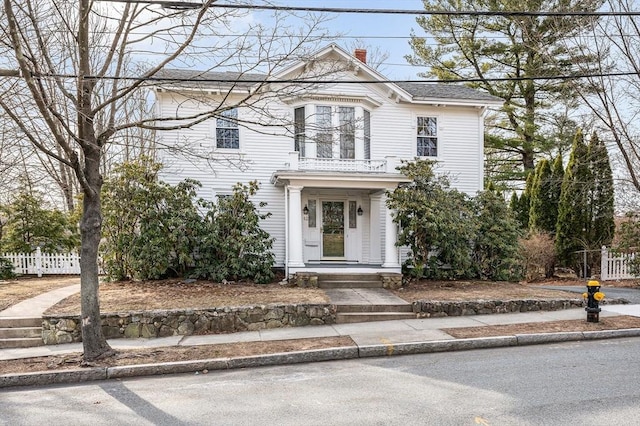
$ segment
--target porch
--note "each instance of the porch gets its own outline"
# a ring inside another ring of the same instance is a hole
[[[272,184],[284,186],[286,234],[285,264],[287,276],[303,272],[320,272],[329,274],[350,273],[375,274],[384,273],[400,273],[401,269],[397,241],[397,227],[393,220],[393,213],[386,205],[386,193],[409,179],[398,173],[380,173],[345,171],[289,170],[274,172]]]

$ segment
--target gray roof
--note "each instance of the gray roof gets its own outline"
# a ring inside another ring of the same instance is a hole
[[[238,88],[249,88],[258,83],[273,78],[269,75],[256,73],[243,73],[227,71],[223,72],[188,70],[182,69],[162,69],[154,77],[162,79],[159,85],[166,85],[208,89],[219,87],[229,88],[231,86]],[[502,101],[502,99],[480,91],[456,84],[409,82],[400,82],[395,84],[413,96],[413,100],[440,99],[478,101]]]
[[[502,101],[502,99],[481,91],[469,88],[468,87],[456,84],[410,82],[395,83],[409,93],[417,100],[424,99],[455,99],[485,101]]]
[[[227,87],[232,86],[243,88],[249,88],[257,83],[265,80],[267,76],[263,74],[253,73],[243,73],[226,71],[220,72],[189,70],[179,69],[162,69],[153,77],[162,79],[158,85],[166,85],[199,88],[205,88],[209,89],[221,86]]]

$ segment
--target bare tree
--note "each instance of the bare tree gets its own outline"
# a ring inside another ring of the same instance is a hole
[[[640,37],[640,18],[636,16],[610,16],[602,19],[589,35],[588,43],[576,44],[590,51],[579,52],[585,54],[595,54],[602,58],[597,75],[589,78],[587,90],[580,92],[584,104],[596,119],[595,126],[603,128],[605,137],[617,148],[618,154],[617,162],[618,168],[624,171],[621,184],[627,191],[623,191],[628,198],[628,188],[633,188],[637,196],[640,191],[640,128],[638,121],[640,110],[640,45],[637,41]],[[607,4],[612,11],[627,12],[636,11],[635,2],[628,0],[608,0]]]
[[[307,16],[303,28],[290,28],[277,12],[270,17],[271,27],[251,23],[239,37],[223,37],[242,16],[237,10],[213,8],[214,0],[205,0],[201,8],[193,10],[167,9],[152,4],[99,2],[88,0],[3,0],[4,11],[1,23],[5,53],[10,53],[12,59],[3,66],[19,69],[19,78],[5,77],[0,80],[0,107],[26,139],[42,153],[72,170],[83,195],[81,258],[81,325],[85,361],[90,361],[113,353],[102,334],[99,309],[97,260],[102,221],[100,193],[106,161],[104,153],[110,143],[122,147],[122,157],[127,157],[127,150],[143,148],[141,141],[154,132],[189,128],[238,105],[259,109],[262,116],[273,119],[271,126],[281,126],[283,118],[255,100],[257,93],[263,96],[292,96],[303,86],[271,86],[268,81],[276,69],[309,51],[307,47],[323,39],[318,27],[322,17]],[[174,116],[150,116],[132,111],[126,107],[147,98],[149,89],[162,83],[166,90],[171,90],[171,83],[162,80],[164,68],[183,66],[220,71],[231,70],[241,77],[237,82],[228,82],[223,88],[223,100],[212,101],[195,90],[193,97],[204,108],[179,110]],[[11,76],[13,72],[5,72],[0,75]]]

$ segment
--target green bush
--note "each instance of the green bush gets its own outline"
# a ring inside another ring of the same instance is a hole
[[[394,220],[401,228],[398,237],[398,244],[410,247],[410,257],[404,266],[413,276],[440,279],[478,278],[493,280],[514,280],[520,278],[522,269],[518,249],[519,226],[502,197],[491,191],[484,191],[473,199],[450,187],[446,178],[434,175],[432,161],[419,160],[403,164],[400,169],[412,181],[389,194],[388,206],[396,212]]]
[[[171,276],[188,276],[219,281],[249,279],[259,283],[270,282],[273,278],[272,268],[275,261],[271,251],[273,240],[259,225],[269,214],[260,215],[250,199],[258,189],[257,182],[251,182],[247,185],[236,184],[232,196],[220,198],[216,204],[195,198],[200,184],[192,180],[186,180],[174,186],[159,181],[157,175],[162,165],[144,160],[140,162],[124,164],[116,169],[117,175],[105,182],[103,207],[104,223],[104,241],[101,247],[105,270],[111,279],[119,280],[128,278],[143,279],[155,279]]]
[[[9,279],[15,278],[16,275],[14,274],[13,269],[14,268],[12,262],[11,263],[8,259],[1,257],[0,258],[0,279],[4,280]]]

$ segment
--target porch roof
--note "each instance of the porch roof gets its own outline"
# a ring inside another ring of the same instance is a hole
[[[396,173],[351,172],[325,171],[291,170],[280,170],[273,173],[271,179],[271,183],[277,186],[292,186],[313,187],[318,188],[323,187],[338,188],[388,190],[392,190],[402,183],[411,182],[404,174]]]

